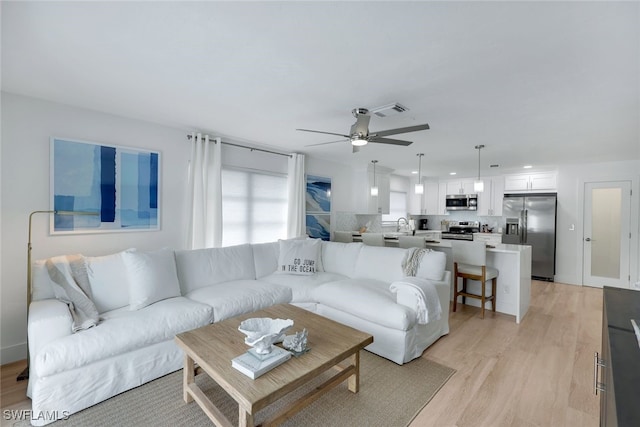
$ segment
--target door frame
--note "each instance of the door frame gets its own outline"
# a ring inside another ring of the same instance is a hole
[[[640,281],[640,242],[639,238],[640,230],[640,204],[639,200],[640,192],[640,176],[619,175],[613,174],[612,175],[587,177],[579,179],[577,191],[578,196],[577,201],[578,205],[576,223],[577,228],[576,239],[576,248],[579,253],[577,265],[577,276],[580,280],[580,285],[584,287],[584,254],[585,236],[584,232],[585,198],[586,183],[630,181],[632,193],[630,201],[630,230],[631,234],[629,255],[630,259],[630,287],[634,288],[634,283]]]

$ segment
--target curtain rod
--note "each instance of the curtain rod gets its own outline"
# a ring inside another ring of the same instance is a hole
[[[284,156],[291,158],[294,157],[290,154],[287,154],[258,148],[232,143],[224,141],[221,141],[222,144],[247,149],[253,151],[258,151],[277,155]],[[192,139],[192,135],[188,134],[186,139],[191,140]]]

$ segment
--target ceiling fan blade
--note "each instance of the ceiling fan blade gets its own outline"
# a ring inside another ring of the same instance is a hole
[[[413,142],[409,141],[393,139],[388,138],[370,137],[369,142],[372,143],[380,143],[396,145],[403,146],[407,146],[412,144]]]
[[[400,128],[386,130],[374,132],[369,136],[373,137],[380,136],[385,136],[413,132],[422,130],[426,130],[431,129],[427,123],[422,125],[418,125]]]
[[[298,131],[302,131],[316,133],[326,134],[340,136],[345,138],[349,138],[351,136],[337,133],[321,131],[306,129],[295,129]]]
[[[306,147],[319,146],[324,145],[348,141],[343,139],[342,140],[326,142],[313,144],[307,145],[304,146]]]

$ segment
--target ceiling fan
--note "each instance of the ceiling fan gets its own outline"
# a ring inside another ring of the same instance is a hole
[[[350,141],[353,147],[353,152],[359,151],[359,147],[366,145],[368,143],[378,143],[407,146],[413,143],[409,141],[387,138],[384,137],[391,135],[406,133],[429,129],[429,125],[425,124],[386,130],[369,133],[368,126],[371,118],[369,110],[365,108],[353,108],[352,113],[356,118],[356,122],[351,126],[349,135],[344,134],[306,129],[295,129],[301,131],[317,133],[340,136],[346,139],[316,144],[311,144],[306,146],[316,146],[342,142],[346,140]]]

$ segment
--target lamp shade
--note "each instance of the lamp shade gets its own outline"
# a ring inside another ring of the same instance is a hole
[[[474,192],[478,193],[484,191],[484,183],[482,180],[478,180],[474,182]]]
[[[378,196],[378,187],[376,186],[372,186],[370,190],[371,197],[372,196]]]
[[[415,194],[423,194],[424,192],[424,185],[420,183],[416,184],[415,185]]]

